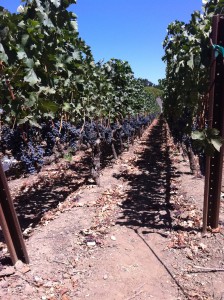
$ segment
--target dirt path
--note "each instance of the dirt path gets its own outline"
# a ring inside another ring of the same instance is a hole
[[[32,229],[32,234],[27,241],[27,247],[31,262],[28,267],[19,262],[15,268],[8,266],[4,245],[2,249],[2,256],[0,268],[0,299],[33,299],[67,300],[76,299],[106,300],[158,299],[162,300],[205,299],[215,299],[220,300],[224,297],[223,278],[224,272],[220,271],[224,266],[224,241],[222,233],[216,234],[208,233],[206,237],[201,237],[201,212],[203,193],[203,179],[196,179],[190,174],[188,165],[176,151],[169,136],[169,132],[165,123],[161,120],[154,123],[144,134],[141,141],[137,141],[131,149],[120,157],[115,165],[106,167],[102,173],[100,187],[82,184],[78,185],[71,192],[66,194],[66,201],[61,201],[57,208],[47,212],[41,216],[41,224]],[[220,222],[221,226],[224,218],[222,213]],[[209,272],[205,271],[207,267],[214,271]],[[53,197],[49,195],[50,200],[54,201]],[[194,268],[201,265],[202,269]]]

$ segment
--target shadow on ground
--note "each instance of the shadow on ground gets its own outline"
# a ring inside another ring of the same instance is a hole
[[[69,169],[73,171],[66,173],[66,168],[60,172],[59,172],[57,164],[55,168],[51,168],[48,174],[41,177],[41,172],[39,175],[40,178],[37,183],[33,184],[28,191],[23,192],[18,196],[14,199],[14,203],[16,211],[22,230],[26,229],[28,226],[35,227],[40,221],[45,212],[53,209],[57,207],[59,203],[64,201],[70,194],[78,189],[82,185],[87,183],[89,176],[89,159],[85,157],[81,162],[77,163],[69,163]],[[58,176],[53,176],[54,173],[58,173]]]
[[[145,149],[143,153],[140,150],[138,158],[134,165],[138,169],[140,174],[128,174],[124,172],[120,176],[132,186],[128,193],[127,200],[122,203],[123,215],[118,219],[118,224],[133,227],[147,227],[148,230],[161,229],[170,230],[172,226],[170,211],[173,209],[170,203],[171,185],[171,180],[175,177],[179,177],[170,159],[169,146],[167,142],[167,129],[165,121],[161,117],[155,126],[153,126],[150,133],[141,143]]]
[[[90,172],[89,168],[90,162],[90,157],[84,155],[79,162],[63,162],[58,164],[54,164],[36,175],[37,178],[26,188],[26,185],[24,188],[13,200],[16,212],[22,231],[28,228],[35,228],[40,222],[43,216],[46,212],[57,208],[59,203],[65,201],[69,195],[79,189],[80,186],[89,184]],[[1,228],[0,229],[0,271],[3,266],[11,264],[11,260],[8,254],[2,253],[1,244],[5,240]]]

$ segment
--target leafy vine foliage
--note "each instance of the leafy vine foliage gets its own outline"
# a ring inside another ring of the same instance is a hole
[[[210,153],[215,149],[219,149],[221,145],[221,141],[218,136],[216,131],[212,139],[207,138],[212,134],[202,134],[199,132],[207,130],[207,107],[208,95],[210,87],[209,78],[210,66],[212,50],[210,39],[212,18],[214,14],[222,13],[224,2],[223,0],[203,0],[202,13],[198,11],[192,13],[190,21],[186,23],[180,21],[176,21],[168,25],[167,33],[163,45],[165,52],[163,59],[167,63],[166,72],[166,78],[161,81],[164,93],[164,112],[177,141],[192,144],[192,138],[203,142],[198,145],[203,146],[201,151]],[[192,130],[194,133],[192,136]]]
[[[144,79],[136,79],[128,62],[113,58],[106,62],[95,62],[90,47],[79,37],[76,15],[69,10],[69,6],[76,3],[76,0],[24,0],[22,5],[18,8],[18,13],[14,15],[0,6],[0,93],[1,139],[0,149],[3,155],[11,154],[24,165],[30,173],[35,172],[43,163],[45,157],[53,155],[56,151],[62,153],[79,149],[82,143],[92,147],[94,153],[97,142],[114,144],[116,137],[121,145],[124,139],[131,138],[142,126],[151,122],[153,114],[158,113],[159,108],[155,100],[158,94],[150,92],[144,85]]]

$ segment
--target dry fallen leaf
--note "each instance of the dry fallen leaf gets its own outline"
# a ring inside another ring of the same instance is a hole
[[[215,233],[220,233],[220,227],[218,227],[210,230],[212,231],[210,232]]]
[[[61,297],[61,300],[71,300],[71,298],[65,294]]]
[[[116,237],[115,236],[111,236],[111,240],[116,241]]]
[[[206,249],[207,247],[208,246],[202,243],[200,243],[199,246],[202,250]]]

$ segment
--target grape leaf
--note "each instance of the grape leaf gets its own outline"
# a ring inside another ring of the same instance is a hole
[[[50,0],[52,4],[53,3],[54,4],[57,9],[61,4],[61,1],[59,0]]]
[[[39,79],[38,79],[36,74],[33,69],[27,69],[27,74],[24,78],[24,81],[29,83],[30,85],[31,86],[32,86],[39,82]]]

